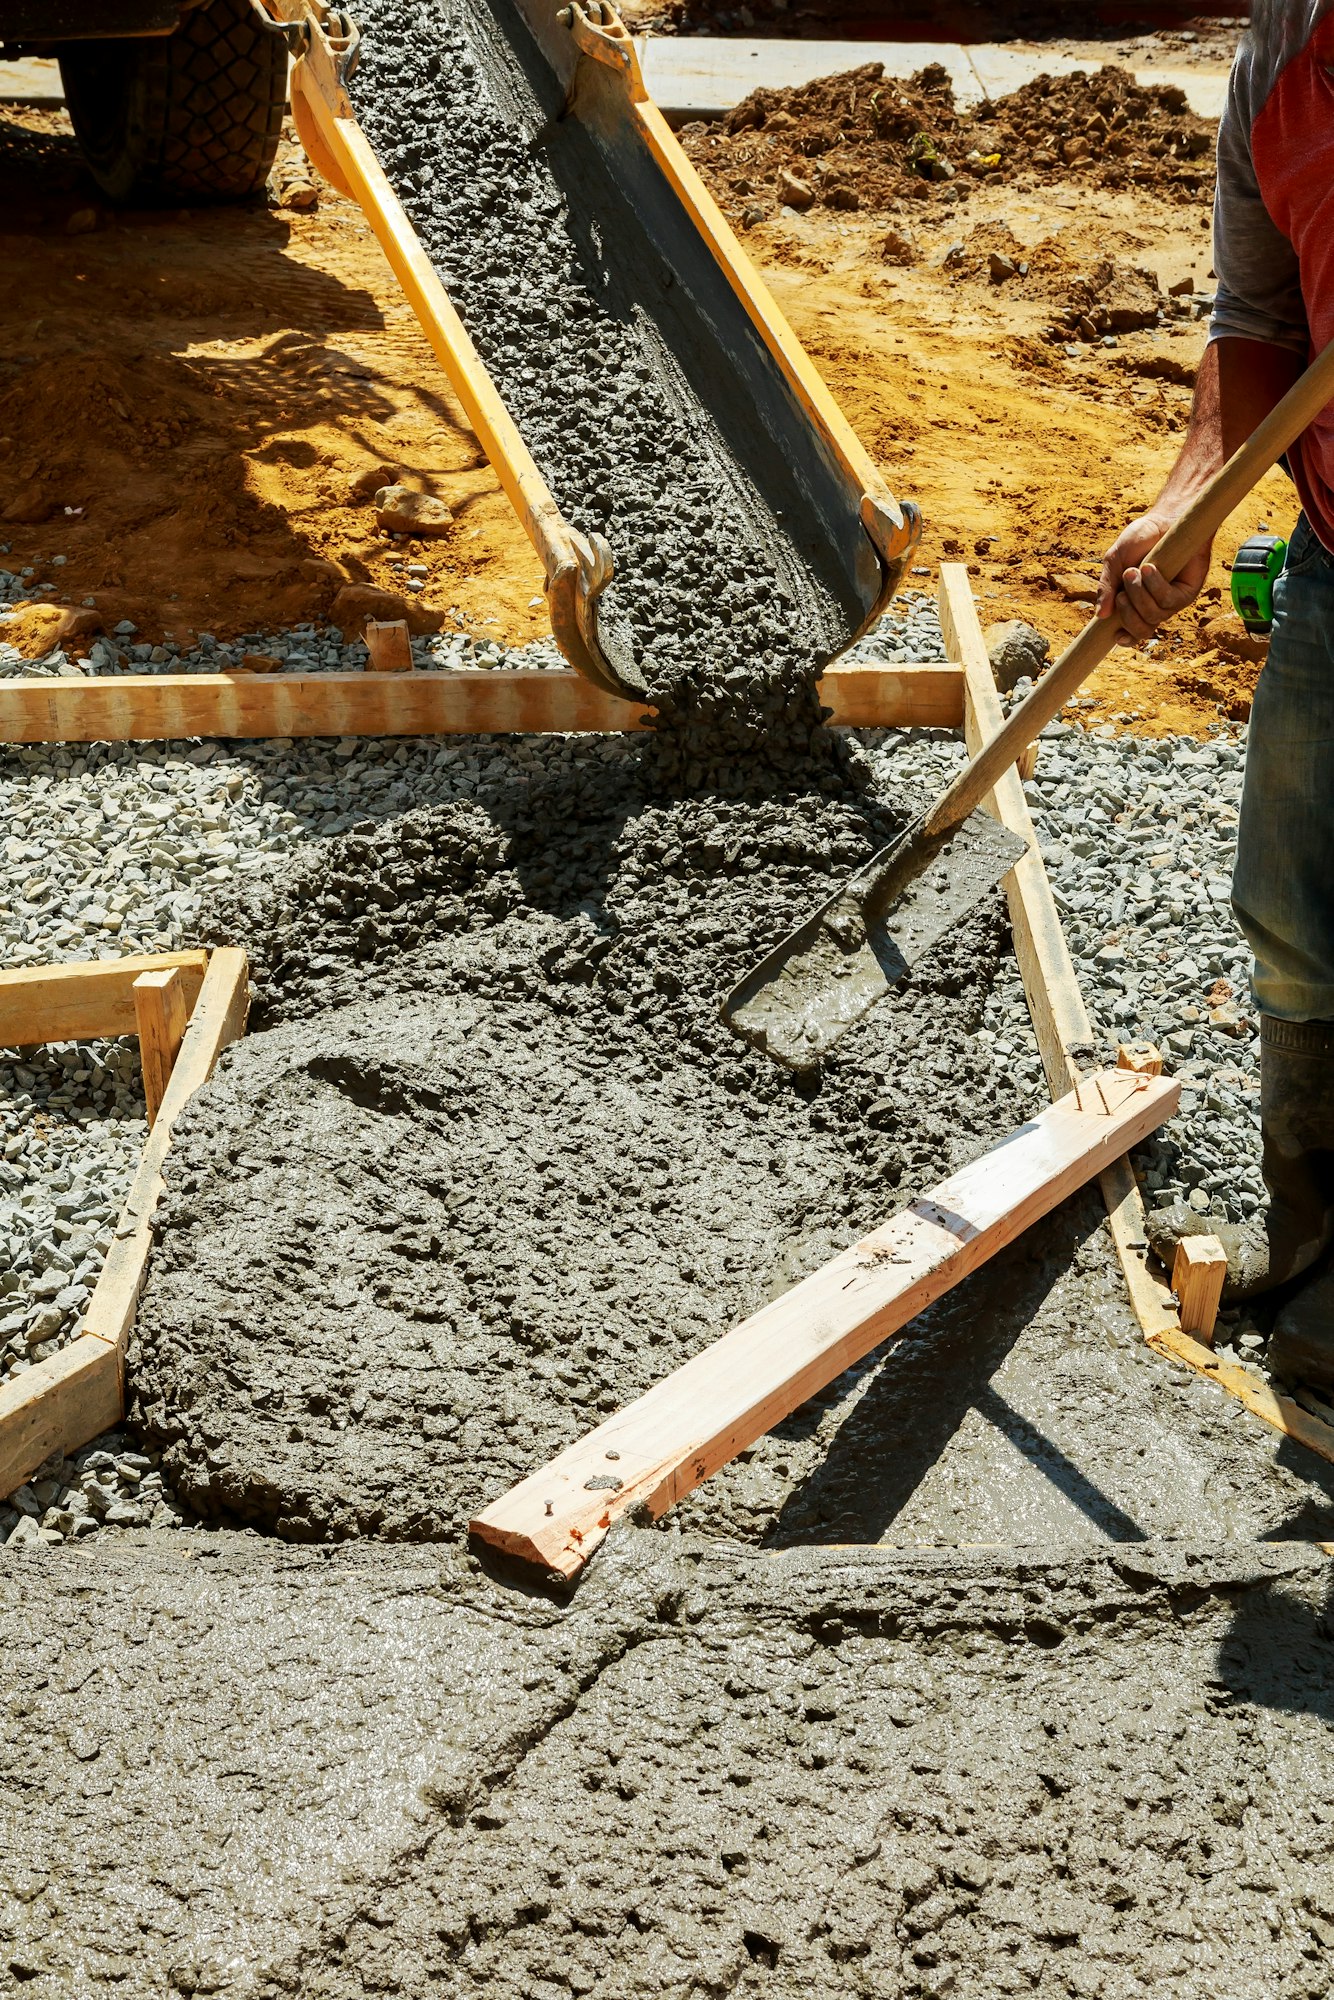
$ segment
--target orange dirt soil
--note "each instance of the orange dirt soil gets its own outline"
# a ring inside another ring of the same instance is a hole
[[[57,113],[10,112],[0,131],[6,289],[0,308],[0,511],[28,494],[56,509],[44,522],[0,521],[8,568],[32,565],[73,606],[92,595],[107,625],[129,615],[146,638],[205,629],[226,637],[321,616],[342,579],[396,586],[389,558],[410,553],[431,571],[420,602],[430,617],[514,644],[547,631],[539,568],[356,208],[323,189],[313,211],[288,205],[108,218],[89,234],[66,235],[70,213],[95,205]],[[749,227],[725,160],[705,168],[716,193],[856,428],[898,491],[922,504],[928,527],[913,586],[931,589],[940,558],[969,563],[986,621],[1024,616],[1060,645],[1077,631],[1087,610],[1050,583],[1048,574],[1093,573],[1113,532],[1152,496],[1179,443],[1205,327],[1189,316],[1117,336],[1115,347],[1071,339],[1064,316],[1091,298],[1089,280],[1109,265],[1120,285],[1144,269],[1165,289],[1186,277],[1211,290],[1207,203],[1138,188],[947,183],[894,222],[886,253],[886,217],[769,205]],[[1204,643],[1198,629],[1226,603],[1225,557],[1263,521],[1286,533],[1296,513],[1291,487],[1275,473],[1221,536],[1207,598],[1153,654],[1119,653],[1096,677],[1084,717],[1148,732],[1197,731],[1246,713],[1257,669]],[[449,537],[412,547],[377,534],[370,508],[347,498],[352,477],[380,463],[447,500],[459,519]],[[1031,268],[997,285],[988,274],[992,248]],[[301,157],[287,153],[274,186],[301,194]],[[34,652],[46,620],[30,620]]]
[[[8,110],[0,127],[0,206],[5,284],[0,307],[0,540],[12,545],[6,567],[34,566],[73,605],[92,595],[108,627],[129,616],[145,638],[210,631],[222,638],[321,616],[344,581],[398,587],[388,558],[409,556],[430,568],[421,602],[439,626],[455,607],[470,630],[518,641],[548,630],[538,564],[358,210],[326,191],[313,211],[265,205],[166,213],[109,213],[83,174],[62,113]],[[348,499],[351,479],[376,464],[400,470],[406,483],[440,495],[457,515],[450,536],[413,545],[377,534],[371,504]],[[273,180],[302,198],[303,160],[286,147]],[[93,208],[98,227],[68,235],[69,217]]]

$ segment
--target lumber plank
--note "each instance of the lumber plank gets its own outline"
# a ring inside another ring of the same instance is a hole
[[[148,1124],[153,1126],[188,1024],[189,1012],[179,971],[171,969],[144,973],[134,983],[134,996]]]
[[[195,1007],[79,1334],[68,1347],[0,1387],[0,1498],[22,1484],[57,1446],[69,1453],[119,1421],[123,1413],[123,1354],[145,1276],[152,1239],[152,1220],[163,1185],[162,1172],[174,1122],[195,1091],[208,1079],[223,1048],[243,1033],[248,1005],[248,961],[243,950],[222,947],[211,954]]]
[[[119,1357],[105,1342],[81,1334],[67,1347],[0,1385],[0,1496],[8,1497],[57,1449],[68,1454],[120,1421],[124,1411]]]
[[[1005,887],[1017,958],[1044,1069],[1053,1099],[1062,1096],[1078,1079],[1094,1037],[1018,775],[1011,770],[984,803],[987,810],[1029,843],[1029,852],[1006,879]],[[1111,1233],[1134,1312],[1146,1336],[1180,1329],[1170,1287],[1150,1268],[1142,1199],[1129,1160],[1112,1163],[1100,1178]],[[947,653],[961,665],[964,678],[964,737],[972,754],[1000,728],[1003,716],[965,565],[941,564],[939,606]]]
[[[1160,1331],[1150,1336],[1148,1344],[1159,1353],[1189,1367],[1214,1382],[1276,1430],[1296,1440],[1327,1461],[1334,1463],[1334,1427],[1313,1415],[1293,1399],[1274,1390],[1243,1367],[1223,1361],[1208,1346],[1179,1329]]]
[[[616,1517],[641,1503],[660,1515],[1087,1181],[1173,1114],[1180,1091],[1175,1081],[1110,1069],[1100,1074],[1096,1108],[1081,1109],[1073,1092],[746,1321],[486,1508],[470,1525],[475,1539],[506,1555],[567,1579],[577,1574]]]
[[[124,1035],[137,1032],[134,984],[142,974],[176,970],[181,978],[187,1010],[193,1006],[204,977],[208,954],[201,950],[159,954],[136,954],[106,960],[80,961],[0,972],[0,1048]]]
[[[649,711],[604,692],[573,671],[461,670],[450,672],[191,675],[115,675],[62,679],[14,678],[0,682],[0,743],[160,740],[199,737],[235,738],[581,732],[608,733],[638,729]],[[831,667],[821,681],[821,695],[837,727],[957,727],[963,712],[962,677],[955,665],[913,664]]]
[[[1210,1235],[1184,1239],[1178,1243],[1172,1273],[1172,1288],[1176,1294],[1182,1331],[1206,1347],[1212,1348],[1214,1331],[1227,1269],[1227,1252],[1217,1237]]]

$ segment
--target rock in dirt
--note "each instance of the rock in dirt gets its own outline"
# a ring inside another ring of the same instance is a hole
[[[1066,602],[1092,604],[1096,602],[1098,587],[1097,580],[1079,572],[1061,569],[1054,569],[1046,571],[1048,583]]]
[[[393,533],[431,538],[447,534],[454,524],[453,511],[440,498],[397,484],[389,484],[375,492],[376,522],[380,528]]]
[[[95,607],[67,606],[46,603],[19,603],[0,626],[0,636],[25,659],[40,660],[61,646],[84,648],[105,627],[102,615]]]
[[[1033,626],[1021,620],[1010,620],[990,625],[983,635],[997,687],[1004,693],[1010,692],[1021,679],[1038,677],[1050,654],[1050,641]]]
[[[47,486],[41,480],[32,480],[18,488],[4,507],[4,519],[18,525],[35,525],[46,521],[57,509],[60,504]]]
[[[1269,639],[1264,635],[1250,633],[1241,617],[1232,610],[1210,619],[1200,627],[1200,639],[1207,646],[1214,647],[1227,658],[1251,662],[1262,662],[1268,657]]]
[[[398,485],[400,478],[400,468],[388,465],[374,465],[362,469],[350,478],[348,486],[349,497],[354,504],[372,499],[381,488]]]
[[[809,182],[786,170],[779,174],[777,184],[778,199],[785,205],[799,211],[809,209],[815,201],[815,193]]]
[[[1156,327],[1161,323],[1164,301],[1156,274],[1150,270],[1117,265],[1106,259],[1070,282],[1068,303],[1051,329],[1053,338],[1067,341],[1072,330],[1087,339]]]
[[[362,632],[368,619],[387,621],[407,620],[414,633],[434,629],[439,622],[438,616],[425,612],[421,606],[394,592],[373,585],[353,584],[344,586],[333,599],[329,615],[332,622],[345,632]]]

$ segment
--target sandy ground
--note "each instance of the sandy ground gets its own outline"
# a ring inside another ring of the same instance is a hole
[[[12,281],[0,303],[0,428],[7,560],[75,605],[92,596],[107,625],[130,616],[146,638],[210,630],[222,638],[322,614],[343,580],[393,585],[405,546],[377,534],[369,507],[349,501],[349,481],[374,463],[394,467],[456,508],[455,532],[411,551],[431,568],[420,602],[425,617],[514,643],[546,632],[540,570],[356,208],[324,190],[313,210],[258,205],[218,212],[114,217],[97,210],[59,113],[9,111],[0,131],[0,187],[6,200],[3,257]],[[982,186],[891,227],[881,217],[779,210],[742,234],[784,308],[896,490],[920,501],[928,522],[920,569],[929,576],[942,556],[970,562],[988,615],[1027,617],[1057,643],[1075,634],[1085,611],[1048,582],[1051,571],[1091,574],[1116,527],[1152,495],[1178,444],[1205,329],[1189,319],[1068,354],[1048,334],[1078,283],[1103,258],[1211,287],[1206,205],[1164,201],[1144,190],[1099,194],[1096,209],[1078,188]],[[1203,645],[1192,616],[1152,655],[1121,653],[1095,680],[1089,718],[1152,731],[1195,730],[1245,714],[1256,669]],[[1295,514],[1290,487],[1276,473],[1223,534],[1201,621],[1226,599],[1225,558],[1262,521],[1283,532]],[[995,288],[986,274],[988,247],[1015,243],[1033,254],[1031,276]],[[300,157],[286,154],[274,179],[279,189],[301,184]],[[739,226],[747,203],[719,174],[717,190]],[[68,236],[69,218],[93,207],[98,227]]]
[[[453,534],[413,551],[431,570],[422,601],[440,624],[456,609],[470,630],[519,641],[547,632],[541,572],[359,210],[326,193],[312,211],[258,204],[212,211],[113,214],[99,205],[61,113],[8,109],[0,117],[0,262],[8,276],[0,300],[0,538],[11,547],[8,564],[59,584],[61,602],[93,597],[108,627],[129,616],[145,638],[272,629],[322,615],[343,580],[399,587],[388,560],[409,547],[377,533],[369,504],[349,500],[350,480],[374,465],[400,469],[408,483],[441,495],[457,514]],[[67,234],[71,218],[92,214],[92,232]],[[290,149],[274,178],[291,186]]]
[[[1115,349],[1081,346],[1076,358],[1048,340],[1057,294],[1103,258],[1154,269],[1165,288],[1189,276],[1211,290],[1209,241],[1200,212],[1130,194],[1101,198],[1096,215],[1074,192],[979,190],[941,217],[924,218],[905,238],[922,261],[897,269],[883,259],[884,223],[867,219],[806,218],[788,210],[745,235],[747,245],[855,427],[902,493],[919,501],[929,525],[920,561],[931,573],[942,556],[970,564],[985,618],[1028,618],[1057,645],[1074,636],[1089,612],[1050,581],[1052,573],[1094,576],[1109,540],[1152,498],[1179,448],[1206,329],[1195,321],[1120,336]],[[1090,720],[1125,719],[1156,733],[1201,730],[1220,717],[1246,714],[1256,668],[1222,658],[1202,642],[1197,626],[1226,607],[1230,555],[1263,522],[1285,533],[1297,514],[1289,482],[1276,472],[1235,516],[1216,544],[1214,569],[1200,606],[1152,654],[1123,651],[1091,682]],[[944,258],[960,242],[971,265],[994,239],[1045,247],[1057,271],[997,287],[984,275],[951,275]]]

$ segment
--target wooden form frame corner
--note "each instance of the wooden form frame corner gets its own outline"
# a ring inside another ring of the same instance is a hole
[[[21,1045],[135,1032],[134,983],[145,972],[177,972],[194,1001],[189,1021],[80,1331],[65,1348],[0,1385],[0,1497],[7,1497],[58,1449],[66,1455],[122,1420],[124,1413],[124,1358],[152,1244],[153,1218],[163,1186],[162,1169],[176,1119],[213,1070],[221,1051],[244,1032],[249,1000],[248,961],[244,950],[228,947],[205,953],[178,953],[47,967],[0,975],[0,1043]],[[42,1033],[43,1007],[51,1026]]]

